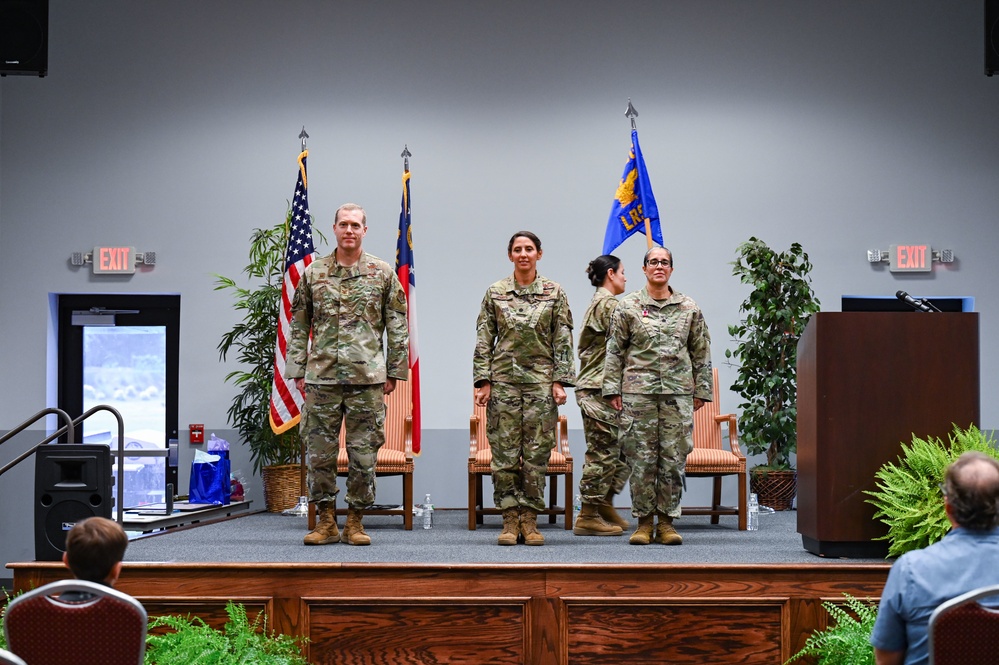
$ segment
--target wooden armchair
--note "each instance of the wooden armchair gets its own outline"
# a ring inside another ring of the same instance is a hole
[[[484,515],[499,515],[503,512],[499,508],[485,506],[483,494],[483,477],[491,474],[491,450],[486,431],[486,408],[473,405],[473,414],[470,418],[470,444],[468,462],[468,530],[475,530],[478,524],[482,524]],[[549,506],[538,514],[549,515],[549,523],[555,523],[558,515],[564,515],[564,529],[572,529],[573,460],[569,448],[567,421],[566,415],[559,415],[556,437],[556,447],[551,451],[547,471],[549,491]],[[557,505],[557,476],[564,476],[564,502],[562,506]]]
[[[385,444],[378,450],[375,471],[376,477],[402,476],[403,502],[401,508],[378,508],[363,510],[363,515],[402,515],[405,530],[413,530],[413,484],[414,462],[412,447],[413,434],[411,385],[410,381],[398,381],[395,390],[385,398],[387,408],[385,420]],[[339,452],[337,461],[338,477],[346,477],[348,473],[348,462],[345,427],[341,426]],[[316,526],[315,504],[310,502],[308,524],[310,531]],[[347,515],[347,508],[344,504],[336,509],[336,515]]]
[[[711,477],[713,481],[711,505],[706,507],[693,507],[681,506],[683,515],[711,515],[711,524],[718,524],[720,515],[738,515],[738,529],[747,530],[747,484],[746,457],[739,447],[737,421],[735,414],[719,414],[719,389],[717,368],[713,368],[713,400],[694,413],[693,439],[694,447],[686,460],[686,477],[691,478]],[[738,480],[738,507],[721,506],[721,477],[734,474]],[[723,447],[722,424],[728,425],[729,450]]]

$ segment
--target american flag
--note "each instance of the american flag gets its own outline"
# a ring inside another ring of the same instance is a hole
[[[315,250],[312,235],[312,221],[308,203],[306,162],[309,151],[303,149],[298,158],[298,176],[289,219],[288,238],[275,352],[274,375],[270,404],[270,421],[273,432],[277,434],[285,432],[298,424],[304,399],[303,395],[296,387],[295,380],[284,378],[290,322],[291,305],[294,294],[304,270],[314,260]]]
[[[412,449],[417,456],[421,450],[421,418],[419,354],[417,330],[416,291],[415,269],[412,248],[411,206],[410,195],[410,173],[407,168],[402,175],[403,188],[396,257],[396,272],[406,294],[409,336],[409,345],[410,381],[412,400],[413,436]]]

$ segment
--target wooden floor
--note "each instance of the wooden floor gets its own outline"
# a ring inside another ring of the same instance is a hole
[[[117,588],[140,599],[150,614],[193,613],[220,627],[227,599],[244,603],[251,614],[264,609],[274,630],[308,638],[307,655],[311,664],[465,663],[606,665],[627,663],[778,665],[799,649],[813,629],[824,628],[828,619],[821,602],[841,600],[844,593],[875,600],[881,593],[890,565],[823,562],[814,565],[544,564],[238,563],[127,563]],[[16,590],[28,589],[68,576],[60,563],[11,563]]]

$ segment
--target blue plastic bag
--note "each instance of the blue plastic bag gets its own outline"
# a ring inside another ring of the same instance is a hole
[[[231,468],[229,459],[216,454],[208,454],[201,451],[196,451],[195,459],[192,463],[190,478],[189,503],[198,504],[229,505],[231,492],[230,475]]]

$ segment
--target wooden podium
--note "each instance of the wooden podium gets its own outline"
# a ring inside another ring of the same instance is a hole
[[[873,517],[875,510],[864,491],[876,489],[875,474],[887,461],[896,462],[903,443],[910,443],[913,436],[947,438],[955,424],[959,426],[980,425],[979,314],[912,312],[820,312],[811,318],[797,345],[797,410],[798,528],[805,549],[822,557],[887,557],[888,542],[874,539],[887,533],[887,528]]]

